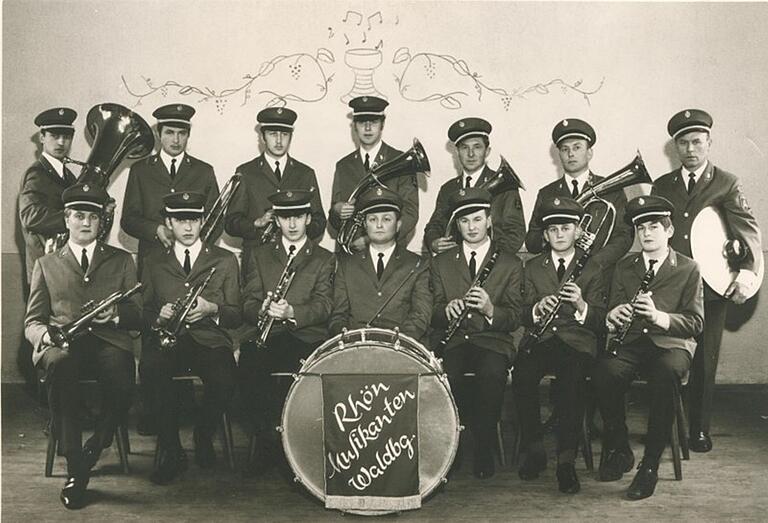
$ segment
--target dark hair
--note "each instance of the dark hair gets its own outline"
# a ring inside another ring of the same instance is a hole
[[[659,223],[666,230],[670,228],[673,225],[671,217],[665,216],[664,216],[657,219],[649,220],[642,223]],[[637,224],[635,226],[639,225],[641,224]]]
[[[463,142],[467,139],[472,138],[481,138],[486,148],[490,145],[489,137],[485,135],[472,135],[465,137],[460,140],[456,144],[457,149],[461,144]]]
[[[157,123],[157,129],[158,135],[162,134],[163,127],[165,126],[174,127],[186,130],[188,134],[191,134],[191,126],[188,124],[181,124],[179,123],[175,125],[172,123],[168,122],[166,123]]]
[[[72,137],[74,134],[74,129],[62,128],[57,128],[52,128],[41,130],[41,134],[44,136],[47,133],[54,135],[62,135]]]

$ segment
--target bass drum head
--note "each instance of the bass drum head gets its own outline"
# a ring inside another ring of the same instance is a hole
[[[457,409],[446,380],[441,379],[442,370],[435,359],[433,365],[426,364],[423,354],[430,355],[418,342],[405,336],[399,335],[400,345],[396,350],[393,343],[376,338],[393,338],[394,332],[380,329],[363,329],[335,337],[317,349],[309,358],[288,392],[282,415],[282,441],[286,457],[295,475],[295,480],[301,483],[316,497],[325,502],[324,475],[322,379],[318,374],[439,374],[420,376],[418,409],[420,494],[423,500],[443,482],[454,459],[458,446],[460,428]],[[361,514],[382,514],[386,511],[367,512],[360,510]],[[338,343],[343,335],[345,342],[343,346]],[[387,336],[375,336],[384,332]]]

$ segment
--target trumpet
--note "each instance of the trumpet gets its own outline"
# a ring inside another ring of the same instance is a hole
[[[200,238],[203,243],[207,242],[210,236],[221,220],[227,211],[233,197],[241,182],[242,174],[237,172],[226,183],[207,215],[201,226],[200,233]]]
[[[177,338],[186,318],[191,310],[197,305],[197,301],[203,291],[207,287],[216,270],[214,266],[210,270],[204,280],[189,289],[186,295],[176,300],[173,305],[173,314],[171,318],[167,320],[163,320],[158,316],[156,323],[151,330],[158,336],[160,343],[160,348],[167,350],[174,348],[177,343]]]
[[[447,345],[471,310],[465,306],[460,315],[453,319],[449,324],[443,337],[438,344],[436,353],[440,354],[444,351]],[[497,261],[500,251],[496,250],[492,254],[483,268],[477,275],[470,288],[470,290],[475,287],[483,287]],[[463,299],[465,300],[468,298],[469,290]]]
[[[285,266],[274,291],[268,292],[267,297],[270,298],[269,303],[280,301],[286,295],[296,273],[296,269],[292,266],[296,255],[292,252],[289,256]],[[250,341],[254,343],[259,348],[265,348],[267,339],[275,320],[276,319],[268,314],[269,304],[267,303],[262,308],[259,313],[257,326],[258,336]]]
[[[625,339],[636,317],[636,313],[634,307],[640,295],[646,293],[655,275],[653,268],[649,268],[645,273],[642,279],[639,287],[630,302],[632,306],[632,311],[630,320],[626,323],[608,340],[606,348],[607,352],[613,356],[616,356],[619,348],[623,345]]]
[[[142,287],[142,283],[138,283],[133,287],[126,291],[116,291],[104,299],[97,303],[92,300],[83,305],[81,309],[81,316],[61,327],[49,326],[48,331],[52,343],[64,350],[68,350],[72,341],[86,332],[91,330],[91,323],[101,312],[108,309],[114,305],[123,301],[139,291]]]

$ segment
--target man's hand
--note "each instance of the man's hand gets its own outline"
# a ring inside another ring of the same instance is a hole
[[[649,292],[647,293],[643,293],[638,296],[634,305],[635,312],[638,316],[643,317],[655,324],[657,320],[658,311],[651,297],[653,293]]]
[[[337,202],[333,207],[335,213],[338,214],[341,219],[344,220],[350,219],[353,216],[355,208],[354,201],[353,199],[350,203],[345,201],[341,202]]]
[[[161,243],[166,249],[170,249],[172,247],[174,240],[171,230],[163,224],[159,224],[156,230],[156,236]]]
[[[104,215],[106,216],[113,213],[116,207],[116,202],[114,198],[109,198],[104,209]]]
[[[611,325],[615,329],[619,329],[632,320],[632,306],[627,303],[616,306],[615,308],[608,312],[606,319],[610,330]]]
[[[187,316],[186,321],[188,323],[194,323],[201,320],[205,317],[215,315],[218,311],[218,307],[216,304],[209,301],[200,296],[198,297],[196,305],[192,309]]]
[[[98,324],[104,324],[108,322],[112,321],[113,317],[117,315],[117,309],[115,304],[108,308],[103,310],[92,319],[93,323]]]
[[[459,317],[466,306],[463,300],[458,298],[454,299],[448,303],[445,309],[445,312],[448,320],[451,321]]]
[[[544,297],[535,304],[533,308],[534,315],[539,317],[544,316],[550,313],[554,308],[557,304],[557,297],[553,295],[549,295]]]
[[[268,313],[272,317],[281,320],[286,320],[290,319],[294,317],[294,310],[292,306],[284,299],[278,300],[280,301],[270,303]]]
[[[362,235],[357,238],[351,242],[351,247],[353,251],[358,252],[365,250],[368,245],[367,237],[366,235]]]
[[[733,302],[738,305],[742,304],[747,300],[746,290],[747,290],[745,285],[737,280],[733,280],[725,291],[725,297]]]
[[[174,313],[174,303],[167,303],[160,309],[158,317],[162,320],[166,322],[170,320]]]
[[[431,245],[431,248],[434,253],[439,254],[457,246],[458,245],[452,238],[448,237],[441,237],[434,240]]]
[[[579,313],[583,313],[586,307],[586,303],[583,298],[580,287],[575,282],[569,282],[564,285],[560,292],[560,296],[563,301],[571,303],[575,306]]]
[[[50,335],[48,331],[44,331],[41,341],[42,346],[52,346],[54,345],[51,339]]]
[[[466,304],[468,307],[476,309],[489,319],[493,318],[494,306],[487,292],[481,287],[472,287],[469,291],[466,300]]]
[[[266,211],[264,215],[254,221],[254,226],[257,228],[261,228],[266,227],[269,223],[273,221],[274,212],[271,208],[270,210]]]

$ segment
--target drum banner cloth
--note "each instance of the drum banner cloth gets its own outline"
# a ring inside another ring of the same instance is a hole
[[[345,510],[404,510],[421,508],[421,497],[419,488],[418,419],[419,376],[415,374],[344,374],[323,374],[322,379],[326,508]]]

